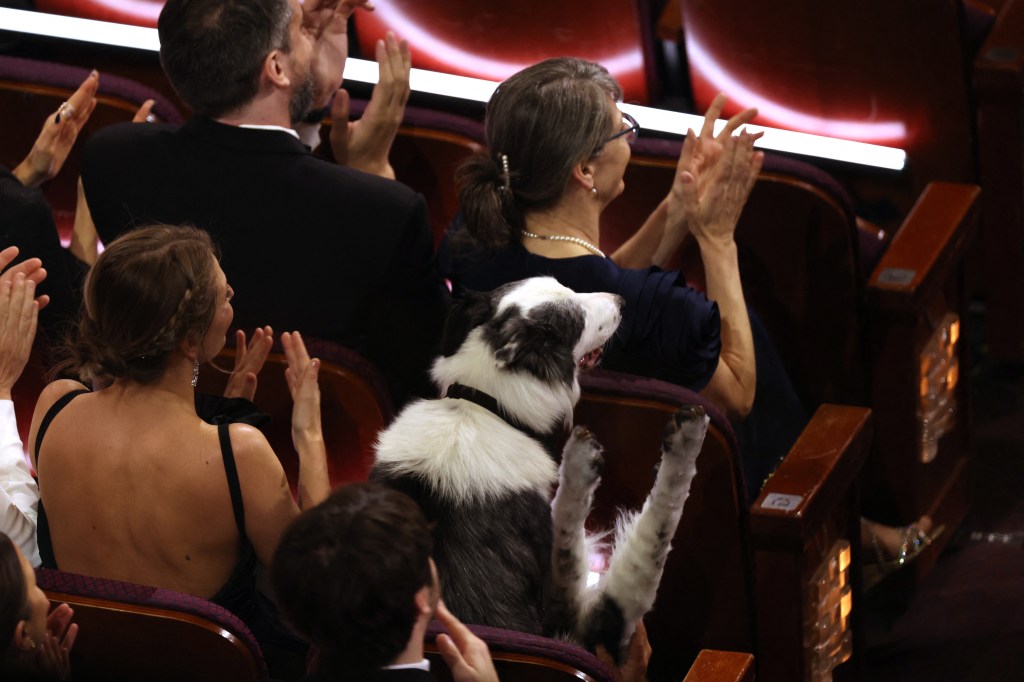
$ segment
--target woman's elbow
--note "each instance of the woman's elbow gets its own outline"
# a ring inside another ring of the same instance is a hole
[[[718,366],[709,383],[702,393],[722,410],[730,421],[736,422],[744,420],[752,409],[755,395],[756,381],[753,372],[745,381],[736,375],[725,361],[720,361]]]

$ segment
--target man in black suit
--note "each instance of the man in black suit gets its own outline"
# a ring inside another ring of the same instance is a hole
[[[439,600],[440,588],[432,552],[432,532],[420,508],[406,495],[380,483],[357,483],[340,488],[323,503],[303,513],[285,532],[272,561],[271,580],[279,606],[289,623],[314,646],[315,657],[309,680],[424,681],[434,680],[423,652],[423,641],[430,619],[436,615],[450,633],[437,636],[437,645],[456,682],[494,682],[498,680],[487,646],[452,615]]]
[[[408,48],[391,37],[378,48],[382,78],[360,123],[347,124],[347,96],[342,90],[335,99],[331,148],[347,167],[315,157],[298,138],[295,128],[324,115],[321,108],[339,88],[347,49],[346,21],[363,0],[220,0],[168,0],[159,19],[162,65],[175,89],[196,115],[182,127],[144,124],[113,126],[94,136],[85,149],[82,183],[100,237],[106,243],[130,227],[151,223],[190,223],[210,232],[223,251],[222,266],[238,296],[234,300],[237,322],[246,326],[269,325],[339,342],[361,352],[382,369],[398,405],[411,395],[433,395],[427,369],[437,351],[447,305],[447,292],[433,268],[433,245],[423,198],[399,183],[371,174],[389,175],[387,155],[408,94]]]

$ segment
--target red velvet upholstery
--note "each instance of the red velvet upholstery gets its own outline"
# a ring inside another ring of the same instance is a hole
[[[375,42],[389,30],[409,41],[414,67],[497,81],[503,80],[520,69],[549,57],[573,55],[604,64],[623,86],[627,101],[647,104],[649,95],[649,39],[651,20],[647,15],[646,4],[627,0],[563,0],[557,3],[529,1],[480,3],[469,0],[442,0],[430,4],[410,0],[392,0],[378,5],[375,13],[357,13],[354,17],[360,50],[366,58],[373,59]]]
[[[38,584],[54,603],[67,602],[73,607],[80,630],[72,655],[72,668],[76,679],[180,681],[185,680],[258,680],[267,678],[267,671],[260,648],[246,626],[232,613],[209,601],[171,590],[45,569],[37,569]]]
[[[560,680],[591,680],[595,682],[611,682],[615,679],[611,671],[591,653],[577,645],[550,638],[513,631],[477,625],[468,625],[471,631],[487,643],[500,678],[505,682],[521,681],[526,682],[554,682]],[[450,674],[434,643],[437,635],[445,631],[438,621],[433,621],[429,627],[426,639],[428,656],[432,661],[432,670],[440,680],[450,679]]]
[[[348,482],[366,479],[373,462],[373,448],[378,432],[391,420],[393,413],[391,399],[383,380],[375,366],[356,352],[334,343],[317,339],[304,339],[311,356],[322,360],[319,376],[324,437],[328,453],[328,467],[332,487]],[[260,375],[255,401],[258,408],[271,416],[271,421],[263,430],[275,452],[281,460],[294,492],[297,485],[298,458],[292,445],[290,430],[292,403],[284,373],[287,363],[282,353],[271,353]],[[199,389],[208,393],[221,394],[228,376],[207,367],[201,371]],[[225,368],[233,367],[235,349],[227,348],[218,357],[218,363]]]

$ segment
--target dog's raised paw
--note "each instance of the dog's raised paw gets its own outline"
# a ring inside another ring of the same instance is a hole
[[[563,453],[563,468],[569,475],[572,480],[584,486],[588,486],[594,483],[599,479],[604,464],[603,449],[596,437],[590,430],[583,426],[576,426],[567,441]]]
[[[705,436],[709,420],[702,406],[698,405],[686,405],[680,407],[666,425],[664,433],[662,449],[665,456],[678,455],[694,459],[699,451]]]

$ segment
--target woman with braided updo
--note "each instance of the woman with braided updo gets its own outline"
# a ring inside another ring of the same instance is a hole
[[[209,236],[196,228],[154,225],[129,232],[111,243],[95,263],[86,280],[79,326],[67,368],[93,387],[71,380],[56,380],[42,392],[31,424],[30,445],[39,480],[39,546],[44,567],[173,589],[216,601],[241,617],[264,645],[261,629],[265,609],[254,588],[258,564],[268,565],[284,529],[301,511],[327,498],[329,487],[320,418],[317,360],[310,360],[299,333],[282,335],[293,399],[292,432],[300,463],[298,505],[293,499],[282,466],[261,431],[245,424],[213,425],[203,422],[195,411],[194,388],[198,365],[212,359],[223,347],[233,316],[232,291],[218,262]]]

